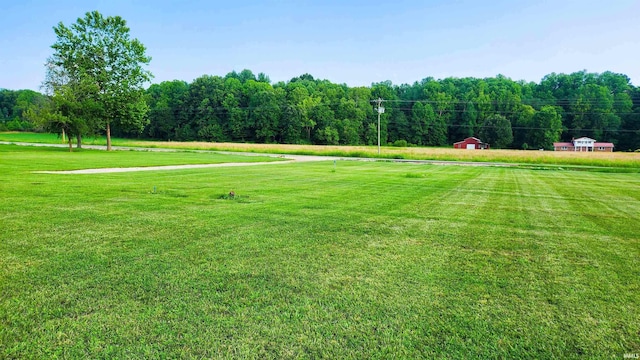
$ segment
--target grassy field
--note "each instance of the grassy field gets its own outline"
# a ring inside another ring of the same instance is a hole
[[[148,152],[132,151],[115,151],[109,152],[84,149],[70,153],[65,148],[28,147],[13,145],[0,145],[0,155],[11,158],[18,163],[29,163],[32,168],[47,171],[84,169],[89,168],[108,168],[146,166],[179,165],[188,164],[212,164],[234,162],[264,162],[279,161],[279,158],[256,156],[224,155],[213,153],[204,153],[184,151],[157,153],[151,156]]]
[[[193,162],[211,154],[83,151],[69,154],[63,149],[45,149],[0,145],[0,358],[563,358],[622,358],[624,353],[640,353],[640,179],[637,174],[587,172],[491,167],[440,166],[376,162],[327,161],[250,167],[87,175],[35,174],[36,170],[68,169]],[[238,196],[225,197],[232,189]]]
[[[125,146],[159,148],[168,148],[190,150],[212,150],[245,152],[334,156],[347,157],[359,157],[397,159],[435,160],[448,161],[495,162],[543,165],[570,166],[613,167],[631,169],[640,169],[640,153],[619,152],[607,153],[568,152],[507,150],[472,151],[450,148],[418,147],[401,148],[395,147],[383,147],[380,156],[375,146],[328,146],[306,145],[258,144],[196,142],[172,142],[148,141],[114,138],[113,146]],[[0,133],[0,141],[51,143],[59,143],[62,141],[54,134],[18,133],[12,133]],[[84,139],[85,144],[106,145],[106,139],[102,137]]]

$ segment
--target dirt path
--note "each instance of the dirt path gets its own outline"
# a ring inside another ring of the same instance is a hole
[[[262,165],[270,165],[287,164],[293,161],[298,162],[323,161],[332,160],[333,158],[314,156],[307,156],[287,155],[278,157],[286,159],[289,161],[255,162],[233,162],[227,163],[205,164],[170,165],[157,166],[137,167],[111,168],[99,168],[58,171],[35,171],[35,173],[54,174],[91,174],[114,173],[145,171],[159,171],[172,170],[193,169],[204,168],[227,167],[255,166]]]
[[[288,161],[284,161],[280,162],[276,161],[277,162],[258,162],[236,163],[199,164],[181,165],[152,166],[144,167],[109,168],[80,169],[80,170],[52,171],[36,171],[33,173],[54,174],[92,174],[115,173],[146,171],[161,171],[170,170],[193,169],[203,168],[226,167],[253,166],[259,165],[276,164],[288,163]]]

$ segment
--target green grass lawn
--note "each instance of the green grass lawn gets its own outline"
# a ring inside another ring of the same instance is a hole
[[[80,151],[0,146],[0,358],[563,358],[622,358],[624,353],[640,353],[640,179],[637,174],[564,171],[540,171],[517,168],[445,166],[368,162],[313,162],[250,167],[84,175],[36,174],[31,171],[173,163],[192,163],[212,154]],[[232,199],[225,196],[232,190],[238,195]]]
[[[113,145],[136,148],[162,148],[178,150],[204,150],[281,154],[314,155],[346,157],[451,161],[504,163],[532,165],[538,167],[586,167],[608,169],[614,172],[640,172],[640,153],[622,152],[589,152],[543,151],[533,150],[529,151],[498,149],[479,151],[470,151],[445,147],[383,147],[379,155],[376,146],[336,146],[314,145],[268,144],[200,142],[175,142],[112,138]],[[0,141],[11,142],[18,142],[56,144],[61,145],[61,139],[54,134],[11,132],[0,132]],[[92,138],[84,138],[83,143],[87,145],[106,145],[106,140],[104,136]]]
[[[199,164],[212,164],[234,162],[262,162],[281,161],[277,158],[258,156],[225,155],[208,152],[194,152],[186,151],[153,153],[141,151],[113,151],[109,152],[96,150],[81,149],[70,153],[64,148],[56,148],[9,145],[0,145],[0,156],[12,160],[15,165],[26,165],[35,171],[40,170],[50,171],[95,168],[134,167],[174,165]]]

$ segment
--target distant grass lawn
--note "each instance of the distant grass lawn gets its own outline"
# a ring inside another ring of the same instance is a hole
[[[155,153],[136,151],[106,151],[82,149],[69,153],[66,148],[52,148],[28,147],[13,145],[0,145],[0,156],[10,158],[19,163],[27,163],[35,170],[71,170],[93,168],[136,167],[171,165],[206,164],[212,164],[234,162],[253,162],[280,161],[276,158],[257,156],[227,155],[212,153],[204,153],[184,151]]]
[[[272,166],[85,175],[33,174],[33,170],[110,167],[115,163],[189,163],[202,154],[175,153],[169,162],[165,153],[133,152],[79,152],[0,145],[0,358],[455,358],[622,358],[624,353],[640,353],[640,180],[637,174],[530,170],[515,168],[446,166],[367,162],[333,162],[295,163]],[[224,196],[232,189],[237,197]]]
[[[244,152],[334,156],[345,157],[355,157],[452,161],[483,162],[495,162],[542,165],[547,166],[582,166],[616,168],[635,169],[640,169],[640,153],[620,152],[607,153],[599,152],[571,152],[507,150],[494,150],[472,151],[464,149],[425,147],[383,147],[380,156],[375,146],[330,146],[308,145],[264,144],[193,142],[175,142],[153,141],[113,138],[112,142],[114,146],[123,146],[201,150],[210,150]],[[0,134],[0,141],[51,143],[61,143],[61,139],[52,134],[6,132]],[[107,140],[103,137],[84,139],[84,144],[105,145]]]

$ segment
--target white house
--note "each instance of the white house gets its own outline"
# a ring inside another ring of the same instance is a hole
[[[612,152],[614,147],[613,143],[598,142],[594,139],[586,137],[579,137],[581,138],[574,139],[570,142],[560,142],[554,143],[554,151],[576,151],[580,152],[584,151],[589,152],[597,151],[606,152]]]
[[[596,140],[586,137],[581,137],[577,139],[574,139],[573,143],[575,148],[574,151],[593,151]]]

